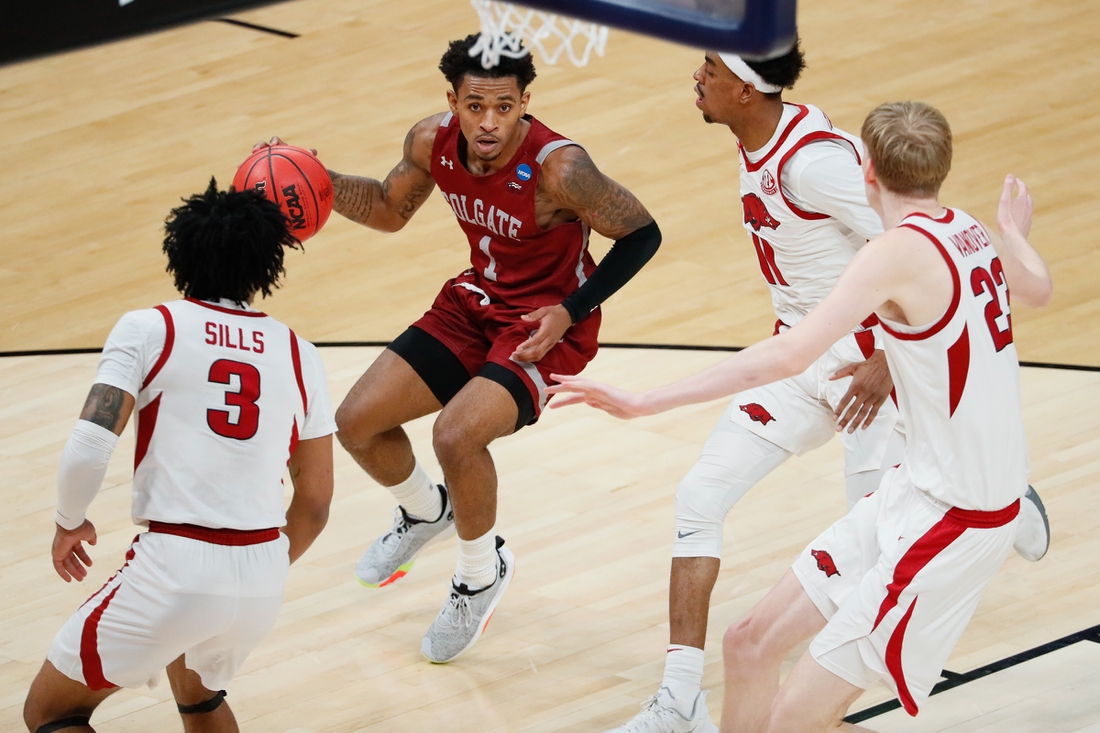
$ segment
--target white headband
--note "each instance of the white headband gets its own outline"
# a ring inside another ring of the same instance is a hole
[[[765,93],[776,93],[782,91],[782,87],[766,82],[759,74],[749,67],[741,57],[735,54],[727,52],[719,52],[719,56],[730,70],[743,81],[750,83],[759,91]]]

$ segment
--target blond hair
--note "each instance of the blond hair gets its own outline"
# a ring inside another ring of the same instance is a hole
[[[872,111],[863,122],[861,135],[879,182],[887,189],[895,193],[935,196],[950,169],[952,153],[952,137],[950,128],[944,116],[932,106],[919,102],[896,102],[881,105]]]

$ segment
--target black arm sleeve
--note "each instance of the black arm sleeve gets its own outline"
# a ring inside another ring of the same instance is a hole
[[[597,307],[629,281],[651,259],[658,249],[662,240],[661,233],[655,221],[617,240],[583,285],[563,300],[561,304],[568,312],[574,324],[586,317]]]

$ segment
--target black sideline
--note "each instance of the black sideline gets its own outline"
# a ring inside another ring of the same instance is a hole
[[[291,39],[299,37],[299,34],[267,27],[231,18],[224,17],[215,19],[216,21],[275,35]]]
[[[738,352],[746,347],[729,346],[661,344],[615,343],[601,343],[600,348],[621,349],[687,351],[720,352]],[[75,348],[73,349],[53,349],[0,352],[0,358],[8,357],[99,353],[102,348]],[[1100,372],[1100,366],[1053,363],[1029,361],[1019,361],[1021,367],[1093,372]],[[313,342],[319,348],[368,347],[387,347],[390,341],[344,341],[340,342]],[[226,22],[254,27],[261,30],[271,30],[224,18]],[[281,31],[269,31],[275,33],[284,33]]]

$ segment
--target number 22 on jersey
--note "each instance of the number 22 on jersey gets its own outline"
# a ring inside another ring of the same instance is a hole
[[[1005,305],[1009,304],[1009,293],[1000,259],[995,257],[991,261],[989,270],[979,266],[972,271],[970,279],[973,295],[980,296],[984,291],[989,293],[991,297],[984,310],[985,319],[997,353],[1013,342],[1011,315],[1001,306],[1001,293],[1003,292]],[[997,321],[1004,316],[1005,326],[1003,331]]]

